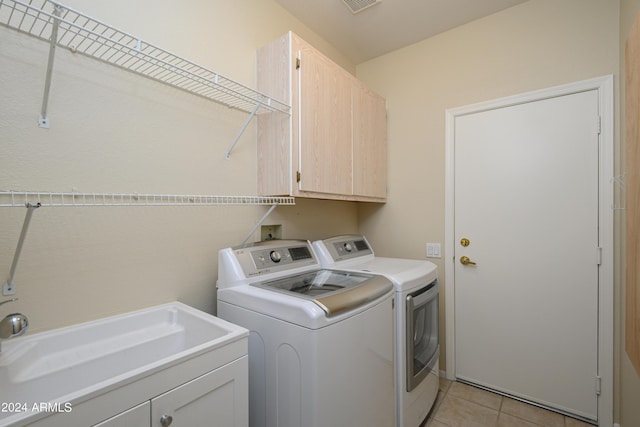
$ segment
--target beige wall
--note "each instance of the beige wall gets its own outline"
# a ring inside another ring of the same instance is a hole
[[[625,351],[624,333],[625,321],[624,312],[625,308],[624,287],[622,284],[620,289],[621,299],[619,323],[620,327],[619,376],[618,390],[620,397],[619,401],[620,423],[621,427],[640,425],[640,389],[640,373],[636,372]],[[624,139],[625,131],[624,91],[625,71],[625,41],[633,23],[640,13],[640,0],[621,0],[620,21],[620,47],[621,63],[620,67],[621,73],[621,111],[620,115],[622,140]],[[621,171],[626,170],[624,164],[624,144],[620,154]],[[620,228],[624,231],[625,211],[620,211]],[[621,239],[620,251],[622,260],[624,260],[624,239]],[[624,237],[624,232],[620,234]]]
[[[426,242],[444,242],[444,110],[449,108],[607,74],[619,75],[619,37],[624,38],[632,18],[640,9],[640,0],[531,0],[531,1],[357,66],[358,76],[387,98],[389,117],[389,202],[385,205],[298,200],[295,207],[279,207],[265,223],[283,225],[284,238],[320,238],[328,235],[362,231],[381,255],[423,259]],[[228,161],[223,155],[246,115],[61,50],[56,60],[50,106],[51,130],[42,130],[35,125],[41,102],[47,51],[46,44],[0,27],[0,189],[218,194],[256,194],[255,123],[251,124]],[[218,249],[239,243],[265,211],[265,207],[113,208],[40,208],[34,215],[16,275],[19,301],[11,308],[29,315],[33,332],[177,299],[213,313]],[[357,68],[273,1],[184,0],[178,8],[166,2],[66,0],[66,4],[250,86],[255,86],[255,49],[291,29],[353,73]],[[623,427],[639,425],[640,380],[621,350],[617,352],[617,418]],[[7,276],[25,212],[22,208],[0,208],[0,265]],[[616,313],[620,313],[620,287],[618,279]],[[443,280],[444,263],[437,262]]]
[[[357,76],[387,98],[389,147],[389,201],[385,206],[361,205],[358,210],[360,231],[366,235],[380,255],[416,258],[425,258],[425,242],[444,242],[445,116],[446,109],[600,76],[614,74],[617,83],[619,75],[619,2],[615,0],[532,0],[525,3],[428,39],[357,66]],[[444,338],[444,295],[441,295],[441,325],[440,338]],[[438,259],[439,277],[444,280],[444,263]],[[444,369],[446,342],[439,366]],[[620,288],[618,276],[615,289]]]
[[[0,26],[0,188],[17,190],[230,195],[256,195],[256,132],[254,120],[227,161],[223,156],[247,115],[61,49],[57,51],[49,109],[51,129],[40,129],[36,122],[40,109],[48,49],[48,44]],[[227,207],[39,208],[34,214],[15,278],[19,300],[10,310],[24,312],[30,319],[32,333],[177,299],[209,312],[214,312],[218,249],[239,244],[267,209],[266,207]],[[85,0],[66,0],[67,5],[245,84],[255,88],[255,49],[292,29],[319,47],[339,63],[353,71],[355,67],[273,1],[185,0],[178,3],[145,0],[97,2]],[[357,211],[353,203],[298,200],[296,207],[279,206],[266,223],[283,225],[283,238],[313,238],[357,231]],[[24,208],[0,208],[0,280],[6,280],[25,213]]]

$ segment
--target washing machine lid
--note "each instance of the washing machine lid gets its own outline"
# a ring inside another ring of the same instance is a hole
[[[322,270],[312,271],[263,282],[253,283],[252,286],[283,294],[283,297],[299,298],[311,301],[323,309],[328,317],[354,309],[375,300],[393,290],[393,284],[386,278],[378,275],[322,269]]]
[[[437,279],[437,267],[434,263],[424,260],[419,260],[395,258],[379,257],[360,262],[346,262],[337,264],[336,268],[343,268],[350,271],[365,272],[369,272],[383,275],[388,278],[396,285],[396,289],[403,291],[421,287],[432,282]]]

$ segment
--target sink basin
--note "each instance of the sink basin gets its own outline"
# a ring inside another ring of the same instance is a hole
[[[219,347],[248,335],[247,330],[178,302],[174,302],[121,315],[14,339],[3,341],[0,356],[0,402],[18,402],[22,407],[10,412],[0,411],[0,425],[17,412],[45,402],[69,402],[115,384],[133,380]]]

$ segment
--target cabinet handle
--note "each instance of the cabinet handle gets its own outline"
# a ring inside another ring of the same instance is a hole
[[[173,421],[172,416],[168,415],[162,415],[160,418],[160,423],[162,427],[167,427],[171,425],[172,421]]]

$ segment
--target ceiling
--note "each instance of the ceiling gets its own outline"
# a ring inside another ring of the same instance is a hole
[[[360,63],[408,45],[412,44],[453,28],[521,3],[528,0],[381,0],[355,14],[345,4],[342,0],[275,0],[282,6],[337,49],[356,65]]]

